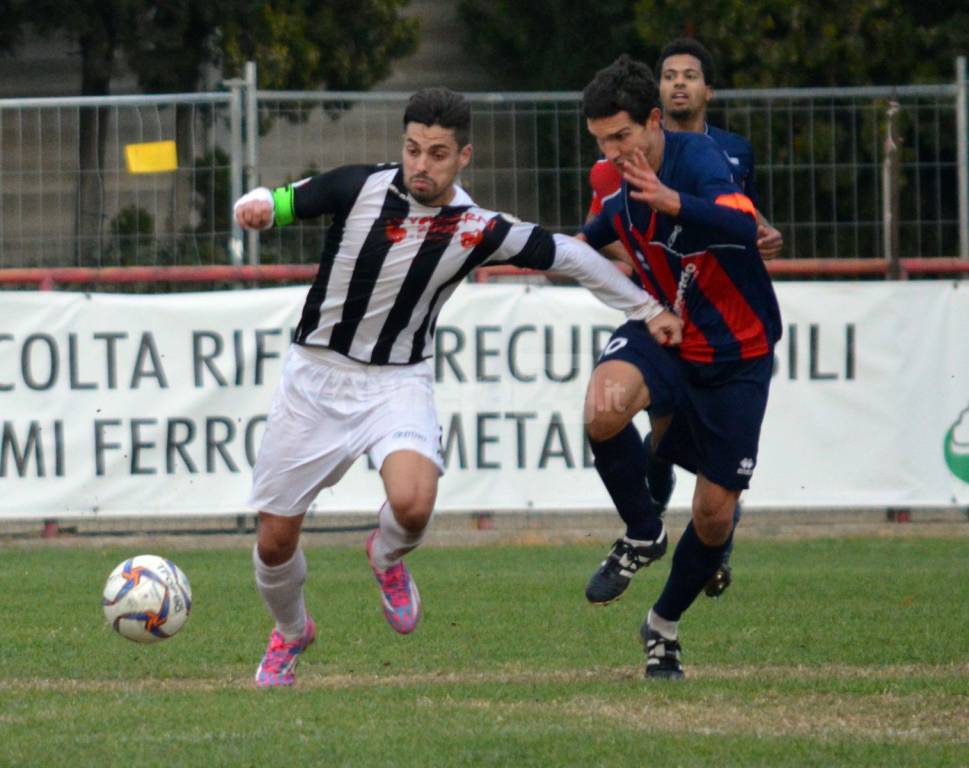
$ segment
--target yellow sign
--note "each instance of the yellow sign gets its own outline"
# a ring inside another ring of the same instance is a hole
[[[165,141],[131,144],[125,146],[126,163],[128,172],[134,174],[168,172],[177,170],[176,142],[169,140]]]

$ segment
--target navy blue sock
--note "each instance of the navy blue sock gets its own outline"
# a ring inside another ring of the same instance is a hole
[[[621,517],[627,525],[627,537],[640,540],[654,540],[659,534],[663,527],[651,504],[649,490],[646,484],[646,453],[638,432],[631,422],[620,433],[602,442],[589,441],[595,460],[595,466]]]
[[[669,461],[655,455],[651,447],[651,431],[644,439],[644,444],[647,456],[646,469],[646,476],[652,497],[663,506],[667,505],[672,492],[674,479],[672,465]]]
[[[691,520],[676,547],[669,576],[662,592],[653,609],[659,616],[670,621],[678,621],[700,593],[706,583],[719,567],[725,550],[732,540],[732,536],[720,547],[708,547],[698,538]]]

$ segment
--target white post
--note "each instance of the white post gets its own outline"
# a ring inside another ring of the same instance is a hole
[[[230,262],[234,266],[240,266],[243,262],[243,231],[232,215],[231,208],[234,203],[243,193],[243,167],[244,163],[243,152],[242,123],[243,98],[242,89],[245,84],[244,80],[236,78],[224,81],[223,85],[230,88],[230,196],[229,204],[230,208],[231,233],[229,247]]]
[[[893,98],[888,104],[885,133],[884,154],[882,166],[882,189],[883,193],[882,212],[883,253],[888,267],[887,276],[891,279],[898,279],[899,275],[899,146],[901,140],[897,133],[897,120],[900,110],[900,103]]]
[[[258,162],[258,120],[257,77],[256,64],[253,60],[245,63],[246,101],[246,118],[245,123],[247,163],[246,168],[246,187],[250,190],[259,185]],[[247,233],[247,263],[259,265],[260,261],[259,244],[259,232],[250,229]]]

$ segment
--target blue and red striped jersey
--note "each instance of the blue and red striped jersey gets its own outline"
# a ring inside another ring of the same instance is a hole
[[[665,132],[665,148],[658,176],[662,183],[680,193],[681,211],[676,217],[658,213],[630,197],[627,182],[603,201],[602,211],[582,229],[591,246],[599,249],[619,238],[632,257],[640,281],[651,294],[684,319],[684,337],[679,352],[684,359],[699,362],[719,362],[755,358],[769,353],[781,334],[780,312],[770,279],[756,246],[755,206],[734,181],[727,160],[717,144],[701,133]]]

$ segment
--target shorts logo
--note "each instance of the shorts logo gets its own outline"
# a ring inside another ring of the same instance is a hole
[[[739,475],[751,476],[756,462],[751,458],[745,458],[741,460],[737,473]]]
[[[399,430],[392,434],[392,439],[415,439],[424,442],[429,442],[427,437],[422,433],[415,430]]]
[[[616,337],[610,341],[603,351],[602,357],[608,356],[618,351],[628,344],[628,340],[624,337]]]

